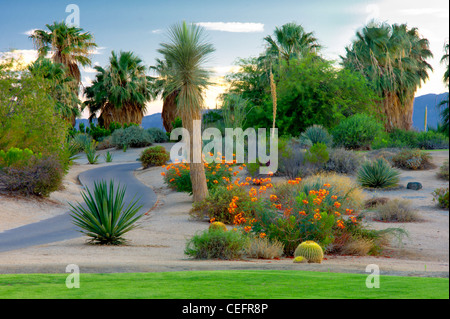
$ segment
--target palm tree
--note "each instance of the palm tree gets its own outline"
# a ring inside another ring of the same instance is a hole
[[[380,107],[382,113],[385,117],[385,126],[387,131],[397,128],[408,130],[412,129],[412,117],[414,96],[416,91],[428,77],[428,71],[432,70],[431,65],[427,63],[426,59],[432,57],[428,40],[420,37],[417,28],[408,29],[406,24],[396,25],[390,25],[386,23],[378,24],[371,22],[356,34],[357,39],[346,49],[346,56],[342,57],[342,64],[347,68],[358,71],[366,77],[381,98]]]
[[[266,52],[266,56],[282,59],[288,62],[291,58],[301,58],[309,54],[316,54],[321,47],[318,43],[312,32],[307,33],[301,25],[292,22],[283,25],[281,28],[276,27],[273,39],[271,35],[264,38],[268,45]]]
[[[443,100],[439,103],[439,107],[441,108],[440,116],[441,116],[442,125],[441,130],[447,134],[448,136],[449,128],[449,100],[447,95],[447,98]],[[445,63],[446,65],[446,70],[443,77],[443,80],[447,87],[448,89],[449,85],[449,43],[444,44],[444,54],[441,59],[441,63]]]
[[[163,106],[161,115],[163,122],[164,127],[167,132],[171,132],[173,128],[172,124],[177,117],[177,97],[179,92],[178,90],[170,91],[170,84],[169,73],[170,67],[169,65],[170,61],[164,60],[156,59],[156,65],[149,68],[153,70],[158,74],[158,78],[155,78],[153,87],[155,96],[161,96],[163,101]]]
[[[64,22],[55,22],[51,25],[47,24],[46,26],[48,30],[35,30],[30,37],[38,51],[40,57],[44,57],[51,52],[52,56],[51,58],[53,62],[63,64],[68,70],[67,74],[73,79],[71,86],[74,92],[78,94],[81,81],[81,74],[78,64],[84,67],[92,64],[89,56],[97,45],[94,41],[92,34],[85,32],[80,28],[69,26]],[[75,125],[75,116],[71,120]]]
[[[183,23],[172,26],[169,30],[169,43],[161,43],[161,48],[158,50],[165,58],[169,67],[167,71],[168,79],[167,92],[173,92],[178,91],[177,100],[177,111],[182,120],[183,126],[189,132],[190,136],[190,176],[193,188],[193,196],[194,202],[200,201],[205,198],[208,194],[205,172],[203,162],[197,163],[193,162],[194,156],[194,151],[201,152],[201,150],[194,149],[194,141],[196,145],[202,145],[201,135],[194,135],[193,128],[193,120],[202,120],[203,95],[203,91],[208,84],[209,72],[202,66],[207,58],[214,50],[212,44],[208,43],[205,38],[204,29],[198,25]]]
[[[107,128],[113,121],[121,124],[130,123],[140,124],[146,111],[146,103],[152,98],[151,87],[151,78],[145,74],[146,68],[141,59],[131,52],[120,52],[118,55],[113,51],[109,61],[109,66],[105,69],[99,66],[94,67],[98,71],[96,78],[91,86],[85,89],[86,99],[85,104],[89,109],[91,120],[99,112],[101,113],[98,119],[100,124]]]
[[[78,96],[71,88],[71,84],[73,80],[70,76],[67,75],[67,69],[60,63],[55,63],[47,58],[40,57],[34,62],[28,68],[31,73],[34,76],[45,79],[48,86],[48,91],[51,98],[55,100],[56,104],[56,111],[61,117],[70,122],[74,118],[79,116],[80,114],[79,106],[81,102]]]

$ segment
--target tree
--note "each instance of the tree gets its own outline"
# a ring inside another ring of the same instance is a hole
[[[439,103],[439,107],[441,108],[440,116],[441,116],[442,125],[441,130],[448,135],[449,133],[449,102],[448,95],[446,96],[448,97]],[[446,43],[444,47],[444,52],[445,52],[441,59],[441,63],[445,63],[446,65],[446,70],[443,77],[443,80],[447,87],[448,89],[449,85],[449,67],[450,69],[449,62],[449,43]]]
[[[69,122],[74,118],[79,116],[80,114],[79,106],[81,102],[77,94],[71,89],[70,84],[73,80],[70,76],[67,75],[67,69],[60,63],[54,63],[48,58],[39,57],[35,62],[31,64],[28,68],[32,75],[47,80],[42,82],[46,84],[45,89],[56,102],[56,112],[64,119]]]
[[[80,28],[69,26],[64,22],[55,22],[51,25],[47,24],[46,26],[48,30],[35,30],[30,37],[38,51],[40,57],[45,57],[48,53],[53,52],[51,59],[56,63],[60,63],[68,69],[67,75],[73,79],[70,84],[73,91],[78,95],[81,78],[81,73],[79,68],[79,64],[84,67],[91,65],[91,61],[89,57],[93,49],[97,46],[91,33],[85,32]],[[72,117],[71,121],[74,126],[75,123],[75,117]]]
[[[386,23],[379,24],[372,22],[356,33],[357,38],[346,50],[346,56],[341,58],[344,67],[357,71],[364,75],[369,81],[381,99],[380,106],[385,119],[385,127],[388,132],[396,128],[407,130],[412,129],[412,117],[414,96],[416,91],[428,77],[428,71],[432,70],[431,65],[427,63],[426,59],[432,57],[428,40],[420,36],[417,28],[408,28],[406,24],[399,24],[390,25]]]
[[[113,121],[122,124],[134,123],[139,124],[141,123],[146,110],[146,103],[152,98],[151,85],[151,78],[145,74],[146,68],[141,59],[131,52],[120,52],[119,55],[113,51],[110,58],[108,67],[105,69],[99,66],[94,67],[98,72],[94,81],[91,86],[85,89],[87,99],[85,103],[89,110],[91,119],[100,111],[98,119],[100,124],[107,128]]]
[[[178,90],[170,91],[170,84],[169,75],[170,66],[167,64],[171,61],[156,59],[156,65],[149,68],[153,70],[158,74],[158,78],[155,78],[153,87],[155,96],[161,96],[163,100],[163,105],[161,117],[162,117],[164,127],[167,132],[171,132],[173,128],[173,123],[177,117],[177,97],[179,92]]]
[[[291,58],[300,59],[311,54],[316,54],[321,47],[318,43],[312,32],[307,33],[301,25],[292,22],[283,25],[281,28],[277,27],[274,32],[274,39],[271,35],[264,38],[268,45],[265,55],[271,58],[282,59],[288,62]]]
[[[208,57],[214,50],[212,44],[207,43],[203,28],[194,24],[188,24],[184,21],[180,24],[173,25],[169,30],[169,43],[161,43],[161,48],[157,51],[162,54],[166,60],[169,67],[167,71],[168,79],[167,92],[174,92],[178,91],[177,100],[177,111],[182,120],[183,127],[190,133],[190,157],[188,160],[190,163],[190,176],[193,188],[193,198],[194,202],[200,201],[206,197],[208,192],[203,162],[197,163],[194,162],[194,151],[201,151],[199,150],[194,150],[194,143],[197,145],[202,145],[201,135],[194,135],[193,128],[194,120],[201,121],[202,117],[201,111],[203,106],[203,91],[209,83],[209,72],[202,66]]]

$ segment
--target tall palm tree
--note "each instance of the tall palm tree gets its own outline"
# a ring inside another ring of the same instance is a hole
[[[167,132],[171,132],[173,128],[172,124],[177,117],[177,97],[179,92],[178,90],[170,91],[170,73],[169,75],[170,66],[169,65],[170,61],[164,60],[156,59],[156,65],[149,68],[157,73],[158,77],[154,79],[154,83],[153,88],[155,96],[161,96],[163,101],[163,105],[161,117],[162,117],[164,127]]]
[[[425,61],[433,56],[429,48],[429,40],[420,37],[417,28],[408,29],[406,24],[396,25],[390,25],[386,23],[379,24],[372,22],[356,33],[357,39],[346,50],[346,56],[342,57],[342,64],[349,69],[356,70],[363,74],[369,81],[381,99],[380,108],[385,117],[385,126],[388,131],[397,128],[408,130],[412,129],[412,121],[413,103],[416,90],[428,79],[428,71],[432,71],[432,66]]]
[[[97,46],[92,35],[88,32],[83,32],[83,29],[67,25],[65,22],[54,22],[52,25],[46,24],[47,30],[35,30],[30,37],[38,51],[40,57],[44,57],[51,52],[52,56],[51,58],[53,62],[63,64],[68,70],[67,74],[73,79],[71,86],[74,92],[78,94],[81,81],[81,73],[78,65],[85,67],[91,65],[91,61],[89,57],[93,49]],[[75,124],[75,116],[71,121]]]
[[[301,58],[310,54],[316,54],[321,47],[318,43],[317,39],[314,36],[313,32],[306,32],[302,26],[292,22],[275,28],[273,39],[270,35],[264,38],[268,45],[266,52],[267,56],[278,58],[288,61],[292,58]]]
[[[68,77],[66,67],[60,63],[55,63],[47,58],[39,57],[35,62],[28,66],[29,71],[35,76],[45,79],[48,86],[48,91],[51,98],[55,100],[56,104],[56,112],[67,121],[70,121],[74,118],[79,116],[80,114],[79,106],[81,102],[78,96],[71,88],[71,84],[73,80],[69,75]]]
[[[447,98],[443,100],[438,104],[441,109],[440,113],[442,125],[441,130],[446,133],[447,133],[448,136],[449,130],[449,122],[450,118],[449,113],[449,99],[447,94]],[[446,69],[444,73],[443,80],[447,87],[448,89],[449,87],[449,70],[450,66],[449,61],[449,43],[444,44],[444,54],[441,59],[441,63],[445,63],[446,65]]]
[[[207,43],[203,28],[194,24],[188,24],[184,21],[180,24],[173,25],[170,29],[168,34],[169,38],[169,43],[162,43],[158,52],[163,55],[168,63],[168,75],[169,82],[167,88],[167,92],[173,92],[178,91],[177,100],[177,111],[182,120],[183,126],[190,134],[190,176],[192,184],[194,202],[202,200],[207,196],[208,192],[204,167],[203,163],[194,163],[194,151],[201,152],[201,150],[194,150],[194,144],[202,146],[201,135],[194,135],[193,126],[193,120],[202,120],[203,95],[203,91],[208,84],[210,73],[202,66],[208,57],[214,50],[212,44]]]
[[[98,118],[100,124],[107,128],[113,121],[121,124],[130,123],[140,124],[146,111],[146,103],[152,98],[151,87],[151,78],[145,74],[146,68],[141,59],[131,52],[120,52],[118,56],[113,50],[109,62],[109,66],[105,69],[99,66],[94,67],[98,72],[94,81],[91,86],[85,89],[86,97],[85,106],[89,107],[90,120],[99,112],[101,113]]]

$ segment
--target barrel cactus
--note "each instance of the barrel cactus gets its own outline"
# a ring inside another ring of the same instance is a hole
[[[227,228],[225,224],[221,222],[212,222],[209,227],[209,230],[220,230],[227,231]]]
[[[305,257],[301,256],[298,256],[294,258],[293,262],[296,263],[307,263],[308,261]]]
[[[321,263],[323,259],[323,251],[320,245],[313,241],[306,241],[299,244],[294,253],[294,257],[302,256],[303,257],[307,259],[309,263]]]

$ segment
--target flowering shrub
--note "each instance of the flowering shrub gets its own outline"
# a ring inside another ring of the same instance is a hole
[[[238,175],[240,171],[242,171],[245,164],[238,167],[236,171],[233,169],[233,165],[236,164],[236,160],[227,163],[223,158],[219,163],[213,163],[209,164],[205,162],[204,165],[208,190],[212,190],[219,186],[227,185],[231,183],[231,178]],[[171,188],[179,192],[186,192],[192,194],[192,186],[190,178],[190,164],[183,162],[179,162],[177,163],[172,163],[163,167],[167,170],[161,173],[164,178],[165,183]]]

